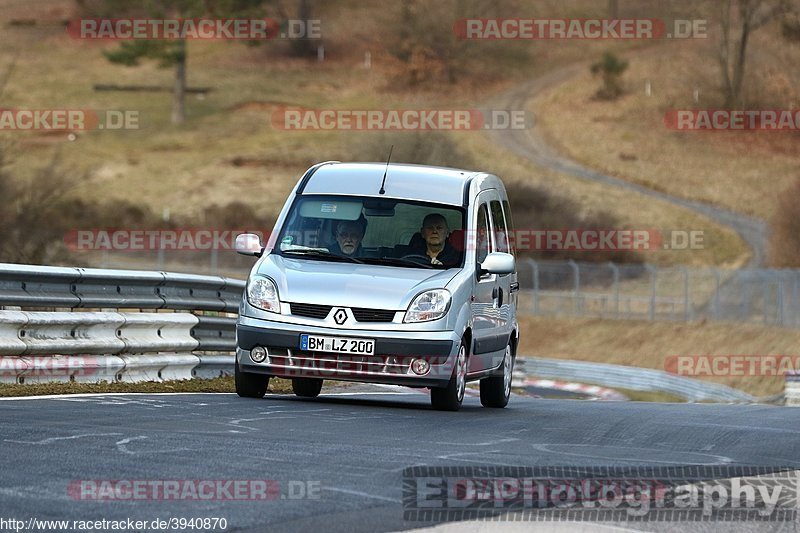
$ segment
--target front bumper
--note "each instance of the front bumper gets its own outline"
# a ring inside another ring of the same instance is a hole
[[[287,378],[303,377],[392,384],[426,387],[446,385],[452,374],[454,362],[460,339],[452,332],[444,331],[399,332],[387,331],[340,329],[277,322],[240,316],[237,325],[237,361],[241,371]],[[299,349],[301,334],[310,334],[375,339],[375,355],[366,356],[304,351]],[[418,375],[411,370],[411,360],[421,357],[430,363],[430,369],[425,375]],[[258,345],[267,349],[269,356],[265,362],[257,363],[250,358],[250,351]]]

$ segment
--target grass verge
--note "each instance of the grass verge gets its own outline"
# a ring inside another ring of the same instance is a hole
[[[744,131],[675,131],[665,126],[664,115],[670,109],[707,109],[719,107],[715,76],[704,67],[714,56],[709,43],[695,43],[673,43],[645,56],[629,55],[630,67],[623,77],[629,93],[615,101],[599,101],[593,96],[600,82],[587,69],[582,74],[540,95],[530,103],[550,143],[564,153],[585,165],[611,175],[680,197],[703,201],[766,219],[773,213],[779,196],[797,179],[800,162],[796,132]],[[750,63],[752,80],[763,80],[758,92],[764,103],[757,107],[771,109],[793,106],[779,100],[793,94],[789,90],[773,86],[779,82],[791,87],[790,72],[775,74],[777,57],[781,57],[789,63],[796,63],[800,57],[800,50],[768,40],[766,33],[758,35],[758,43],[754,43],[770,60]],[[649,97],[644,91],[648,82],[651,89]],[[697,90],[697,102],[692,96]]]
[[[587,318],[561,318],[521,316],[519,320],[522,333],[518,352],[522,355],[605,363],[664,370],[667,357],[675,355],[798,355],[800,343],[800,331],[747,324],[717,323],[677,323],[624,320],[619,321]],[[780,394],[784,388],[784,376],[730,376],[699,378],[733,387],[758,397]]]
[[[190,392],[199,393],[235,393],[234,377],[219,377],[211,379],[199,379],[175,381],[130,383],[124,382],[78,383],[77,382],[61,383],[0,384],[0,397],[14,397],[48,395],[116,393],[186,393]],[[272,378],[269,385],[269,393],[284,394],[292,392],[291,381],[282,379]]]

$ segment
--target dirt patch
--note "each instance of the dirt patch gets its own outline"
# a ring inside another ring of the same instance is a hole
[[[238,103],[228,108],[229,111],[270,111],[268,112],[291,105],[284,102],[266,101],[248,101],[239,103]]]

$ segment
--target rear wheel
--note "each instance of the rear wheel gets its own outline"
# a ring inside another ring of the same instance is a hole
[[[238,362],[235,363],[235,384],[236,392],[240,397],[255,398],[263,398],[267,390],[270,377],[262,374],[248,373],[240,371]]]
[[[320,394],[323,382],[323,380],[318,378],[292,378],[292,388],[295,395],[302,397],[314,398]]]
[[[510,396],[513,366],[514,361],[510,343],[505,350],[503,365],[503,372],[502,376],[497,376],[484,379],[480,381],[480,395],[481,403],[484,407],[497,408],[504,408],[508,403]]]
[[[462,339],[457,356],[453,373],[446,387],[431,387],[431,404],[436,410],[458,411],[463,401],[465,391],[467,363],[466,347]]]

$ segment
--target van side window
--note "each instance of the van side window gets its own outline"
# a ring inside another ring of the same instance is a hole
[[[490,202],[490,207],[492,219],[492,225],[494,229],[494,239],[497,251],[502,252],[509,253],[508,233],[502,207],[500,201],[494,200]]]
[[[506,232],[509,237],[509,253],[515,254],[515,238],[514,227],[510,207],[509,200],[504,200],[502,204],[506,222]]]
[[[489,231],[489,227],[487,207],[485,203],[480,205],[477,216],[476,235],[475,241],[476,245],[476,263],[482,263],[490,251],[491,245],[491,241]]]

